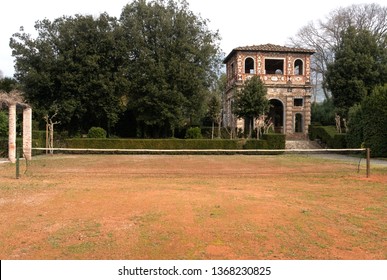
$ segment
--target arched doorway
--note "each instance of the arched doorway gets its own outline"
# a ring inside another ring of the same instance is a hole
[[[297,133],[303,133],[303,115],[300,113],[296,113],[295,115],[294,128],[294,132]]]
[[[268,102],[270,102],[270,107],[268,116],[272,121],[274,125],[274,129],[276,133],[284,133],[284,108],[283,104],[280,100],[276,99],[272,99]]]

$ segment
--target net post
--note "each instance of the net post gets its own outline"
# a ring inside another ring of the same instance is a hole
[[[370,148],[366,148],[366,177],[369,178],[370,176]]]
[[[19,179],[20,177],[20,149],[17,149],[16,154],[16,179]]]

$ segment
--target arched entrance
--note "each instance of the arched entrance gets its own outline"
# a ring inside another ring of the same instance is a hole
[[[303,133],[303,115],[300,113],[296,113],[295,115],[294,128],[294,132],[297,133]]]
[[[268,102],[270,102],[270,107],[268,116],[272,121],[274,125],[274,129],[276,133],[284,133],[284,108],[283,104],[280,100],[276,99],[272,99]]]

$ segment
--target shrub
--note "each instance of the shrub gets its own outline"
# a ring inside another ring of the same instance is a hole
[[[348,129],[346,138],[348,147],[351,148],[360,148],[362,145],[364,141],[363,128],[364,124],[363,123],[363,115],[361,105],[356,105],[349,109],[349,116]]]
[[[310,139],[312,140],[319,139],[329,147],[335,149],[346,148],[346,134],[338,134],[336,131],[336,127],[332,126],[311,126],[309,131]]]
[[[106,132],[103,128],[97,127],[91,127],[88,132],[88,138],[106,138],[107,133]]]
[[[222,140],[218,139],[214,140],[206,139],[98,139],[79,138],[75,139],[66,139],[66,145],[68,148],[101,149],[161,149],[165,150],[182,149],[242,149],[242,145],[240,140]]]
[[[6,137],[8,134],[8,117],[6,113],[2,111],[0,111],[0,137]]]
[[[371,155],[377,157],[387,157],[387,83],[385,86],[376,88],[370,96],[365,98],[361,104],[362,108],[363,118],[363,131],[364,141],[365,147],[369,147],[371,150]]]
[[[311,115],[311,122],[313,123],[317,123],[320,125],[326,126],[335,124],[335,108],[332,99],[327,99],[320,103],[313,103],[311,109],[312,110]]]
[[[268,149],[285,149],[286,139],[286,135],[284,134],[272,133],[274,134],[265,134],[262,136],[263,140],[266,140],[268,144]]]
[[[265,140],[250,139],[248,140],[247,140],[243,147],[245,149],[268,149],[268,142]]]
[[[186,133],[185,138],[188,139],[200,139],[202,138],[201,129],[198,127],[192,127],[190,128],[186,131]]]

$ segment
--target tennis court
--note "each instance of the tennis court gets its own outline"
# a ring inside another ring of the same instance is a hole
[[[217,259],[387,259],[387,166],[371,166],[371,178],[366,178],[364,161],[355,160],[351,162],[308,155],[278,155],[274,156],[234,155],[56,155],[35,157],[28,164],[20,163],[21,179],[15,180],[15,164],[0,164],[0,259]]]

